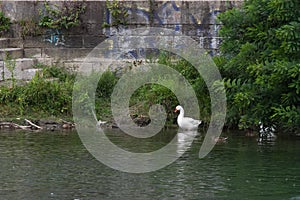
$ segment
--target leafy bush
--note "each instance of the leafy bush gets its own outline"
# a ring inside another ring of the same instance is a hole
[[[128,11],[125,8],[122,4],[122,2],[118,1],[115,0],[111,1],[106,0],[106,6],[110,13],[112,17],[112,21],[111,24],[109,24],[105,22],[102,25],[103,28],[110,27],[114,27],[119,28],[120,25],[126,26],[127,24]]]
[[[55,71],[55,67],[49,67],[47,70],[45,66],[44,71],[47,76],[43,77],[38,72],[35,77],[28,83],[24,85],[16,85],[12,88],[4,86],[0,86],[0,104],[3,106],[8,106],[12,108],[18,108],[16,113],[10,113],[13,115],[22,115],[26,113],[47,113],[50,115],[71,115],[72,103],[72,94],[74,79],[73,75],[68,75],[66,74],[62,77],[63,72],[54,74],[51,75],[51,78],[58,78],[58,80],[49,80],[50,76],[46,74]],[[57,71],[61,70],[58,67],[56,70]]]
[[[266,125],[276,125],[278,129],[295,132],[299,131],[300,111],[299,83],[300,61],[300,2],[296,0],[287,1],[283,0],[269,0],[265,1],[255,0],[250,0],[244,2],[241,8],[235,8],[219,15],[219,18],[223,25],[219,33],[223,37],[223,41],[221,45],[221,56],[215,59],[224,78],[226,86],[228,103],[228,111],[227,124],[234,127],[247,128],[253,128],[258,127],[260,122]]]
[[[210,109],[211,107],[209,94],[208,90],[204,81],[199,74],[199,72],[187,61],[171,54],[166,52],[161,52],[158,57],[157,63],[168,66],[174,69],[184,77],[190,84],[193,88],[198,100],[200,109],[201,117],[204,121],[209,122],[211,113]],[[131,101],[131,105],[137,104],[137,101],[143,101],[146,107],[156,104],[160,104],[164,106],[166,110],[167,114],[167,120],[172,123],[174,120],[174,109],[179,103],[179,102],[175,95],[169,88],[175,88],[177,84],[182,81],[178,80],[178,81],[171,77],[169,77],[169,74],[161,74],[161,82],[166,86],[155,84],[147,84],[139,88],[133,95]],[[177,88],[178,90],[183,88]],[[186,104],[182,106],[187,106]]]
[[[40,19],[39,26],[48,28],[57,29],[68,29],[75,26],[79,25],[80,19],[79,21],[80,14],[84,13],[86,7],[84,3],[82,2],[73,2],[63,1],[61,7],[55,4],[51,4],[50,6],[48,2],[44,2],[44,10],[40,10]]]
[[[0,33],[6,31],[8,31],[10,27],[11,22],[10,19],[11,18],[6,17],[3,12],[0,11]]]
[[[102,98],[109,98],[112,93],[114,87],[117,82],[117,78],[116,77],[112,72],[108,71],[107,71],[103,73],[99,80],[98,85],[96,91],[97,97]]]
[[[41,35],[43,33],[42,29],[34,19],[21,19],[18,23],[20,26],[20,32],[22,37],[24,38],[26,36],[34,36]]]
[[[71,114],[71,109],[72,83],[67,82],[49,81],[40,78],[36,76],[25,86],[23,94],[23,98],[21,103],[25,106],[32,106],[34,110],[38,109],[51,114]]]
[[[116,76],[112,72],[108,71],[101,73],[96,71],[89,74],[79,74],[73,88],[74,92],[73,101],[74,107],[73,107],[80,116],[87,116],[94,117],[92,112],[95,108],[95,115],[99,117],[103,120],[110,120],[111,116],[110,102],[110,98],[114,87],[118,80]],[[95,85],[96,81],[99,84]],[[96,101],[91,101],[92,98]]]
[[[34,67],[39,68],[43,69],[42,70],[43,78],[56,78],[60,81],[62,82],[71,81],[73,82],[75,79],[76,74],[68,71],[66,69],[62,67],[53,66],[49,66],[40,64],[38,64]]]

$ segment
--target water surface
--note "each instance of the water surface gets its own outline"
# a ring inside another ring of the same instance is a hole
[[[176,200],[205,199],[300,199],[300,140],[278,139],[274,142],[258,143],[255,138],[248,138],[228,133],[229,138],[227,143],[217,144],[208,156],[203,159],[198,159],[198,154],[203,138],[203,134],[198,135],[186,153],[174,163],[158,171],[142,174],[131,174],[122,172],[109,168],[98,161],[85,149],[76,132],[9,132],[1,131],[0,136],[0,200],[28,199],[32,200],[53,199],[65,200],[84,199],[108,199],[112,200],[127,199],[172,199]],[[160,148],[172,139],[177,130],[164,131],[159,135],[150,139],[142,141],[125,135],[117,130],[110,130],[106,132],[114,143],[125,149],[138,152],[148,152]],[[178,141],[178,152],[185,146],[184,139]]]

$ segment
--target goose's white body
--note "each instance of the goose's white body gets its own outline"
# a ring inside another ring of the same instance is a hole
[[[201,124],[201,120],[197,120],[189,117],[184,117],[184,110],[182,106],[177,106],[175,110],[175,112],[179,111],[180,113],[177,118],[177,121],[178,125],[181,129],[188,130],[193,130],[197,129],[200,124]]]
[[[96,126],[97,129],[101,129],[102,128],[100,127],[108,122],[104,121],[98,120]]]

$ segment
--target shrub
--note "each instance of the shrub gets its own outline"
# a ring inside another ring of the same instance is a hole
[[[107,71],[103,73],[99,80],[98,85],[96,90],[96,94],[98,98],[109,98],[112,93],[114,87],[117,82],[117,78],[116,77],[112,72],[108,71]]]
[[[6,17],[3,12],[0,11],[0,33],[5,32],[3,31],[8,31],[10,27],[11,22],[10,19],[11,18]]]
[[[18,113],[10,113],[13,115],[22,115],[26,113],[47,113],[50,115],[71,115],[72,103],[72,91],[73,87],[74,79],[72,75],[66,75],[62,78],[57,80],[49,80],[50,75],[47,76],[43,77],[39,74],[35,74],[37,75],[28,83],[24,85],[17,85],[13,88],[9,88],[5,86],[0,86],[0,103],[9,107],[14,108],[18,108]],[[60,72],[62,73],[52,74],[51,77],[54,78],[59,78],[64,73]],[[54,71],[55,67],[49,67],[48,72],[58,71],[61,69],[55,69]],[[45,66],[44,71],[47,71]]]
[[[48,28],[57,29],[68,29],[75,26],[79,25],[80,19],[80,14],[84,13],[86,7],[84,3],[82,2],[73,2],[63,1],[61,7],[55,4],[51,4],[51,6],[48,2],[44,2],[44,10],[40,10],[40,17],[39,26]]]
[[[287,1],[283,0],[270,0],[266,1],[254,0],[244,2],[242,8],[235,8],[219,15],[219,18],[223,25],[220,31],[220,36],[224,37],[221,46],[221,57],[215,58],[224,78],[226,86],[228,103],[228,111],[227,124],[235,127],[246,128],[254,128],[258,127],[260,122],[266,125],[275,125],[280,130],[284,130],[288,132],[294,132],[299,131],[300,109],[299,86],[300,54],[300,2],[296,0]]]

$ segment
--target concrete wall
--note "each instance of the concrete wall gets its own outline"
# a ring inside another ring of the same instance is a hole
[[[217,34],[220,24],[216,21],[216,17],[219,13],[236,6],[240,5],[242,1],[187,1],[161,1],[147,0],[143,1],[122,2],[122,6],[126,8],[129,15],[127,19],[128,27],[122,27],[118,30],[115,28],[101,28],[104,22],[111,23],[111,17],[106,7],[106,1],[89,1],[85,2],[87,6],[85,13],[81,16],[82,22],[78,27],[72,28],[68,30],[46,30],[46,34],[32,37],[26,36],[21,42],[26,57],[35,57],[52,62],[54,60],[66,63],[69,61],[74,63],[74,59],[83,58],[96,46],[106,38],[119,32],[130,29],[140,27],[154,26],[168,28],[182,33],[193,38],[198,42],[200,46],[215,54],[218,50],[220,39]],[[33,20],[38,21],[39,15],[39,10],[43,9],[43,2],[29,1],[5,1],[1,3],[1,10],[14,21],[17,22],[21,20]],[[16,38],[21,37],[19,24],[13,24],[10,32],[6,34],[6,37],[12,37]],[[53,3],[59,4],[57,1]]]

